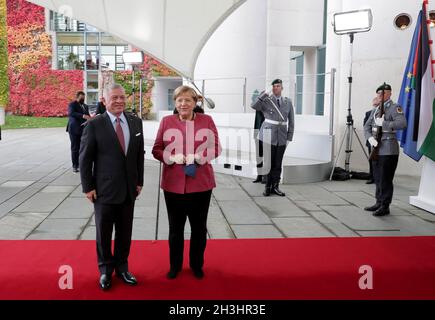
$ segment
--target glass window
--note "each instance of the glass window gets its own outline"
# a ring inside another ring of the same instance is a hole
[[[102,46],[101,49],[102,55],[115,55],[116,53],[116,47],[114,46]]]
[[[98,89],[98,83],[99,85],[98,78],[98,73],[96,72],[88,72],[87,75],[87,89]]]
[[[84,70],[84,47],[80,46],[67,45],[65,46],[58,46],[58,69],[63,70]]]

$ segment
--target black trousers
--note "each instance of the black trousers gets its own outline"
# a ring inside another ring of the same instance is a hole
[[[262,171],[263,165],[263,143],[261,140],[257,139],[255,139],[256,143],[255,145],[256,147],[256,153],[257,171],[257,175],[263,175]]]
[[[369,171],[370,179],[374,180],[373,171],[373,165],[372,160],[368,160],[369,164]],[[368,146],[367,149],[368,149],[368,153],[369,157],[370,157],[372,150],[371,146]]]
[[[282,168],[283,157],[286,150],[286,145],[281,146],[277,146],[268,144],[263,144],[263,152],[267,154],[264,150],[266,148],[270,148],[271,155],[270,156],[270,170],[267,176],[267,180],[266,187],[270,187],[275,184],[279,184],[281,178]],[[266,168],[269,166],[265,162]],[[265,160],[268,160],[266,155]]]
[[[78,168],[79,166],[79,153],[80,149],[81,135],[77,135],[75,134],[69,133],[71,144],[71,152],[72,164],[74,168]]]
[[[124,203],[118,204],[105,204],[99,203],[98,200],[94,203],[95,214],[97,249],[98,266],[101,274],[112,274],[114,270],[119,273],[128,272],[128,258],[130,250],[134,210],[134,202],[127,198]],[[112,237],[113,227],[115,227],[114,253],[112,255]]]
[[[189,258],[189,264],[192,269],[202,269],[204,262],[204,253],[206,248],[207,236],[207,218],[212,191],[186,194],[177,194],[164,191],[166,205],[168,214],[169,228],[170,268],[174,270],[181,270],[183,262],[184,242],[184,229],[187,217],[190,220],[191,232]]]
[[[374,178],[376,186],[376,198],[377,202],[385,206],[389,206],[392,201],[394,188],[393,183],[395,172],[397,168],[399,156],[397,155],[391,155],[387,156],[379,156],[379,160],[373,161],[373,168]]]

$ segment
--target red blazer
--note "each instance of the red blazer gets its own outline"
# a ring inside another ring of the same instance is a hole
[[[163,171],[161,184],[161,188],[166,191],[179,194],[202,192],[210,190],[216,187],[214,172],[210,162],[221,154],[222,149],[219,140],[217,129],[212,118],[208,115],[196,113],[194,121],[180,121],[178,115],[172,115],[164,117],[161,122],[155,141],[152,152],[155,159],[163,162]],[[196,173],[195,177],[186,176],[184,170],[184,165],[172,164],[168,161],[169,155],[175,155],[180,153],[184,155],[193,154],[201,154],[201,159],[197,165]]]

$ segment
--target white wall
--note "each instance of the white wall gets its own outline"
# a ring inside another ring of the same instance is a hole
[[[244,78],[248,77],[247,97],[247,111],[250,111],[250,97],[255,89],[260,91],[264,89],[264,77],[266,70],[266,48],[267,2],[263,0],[248,0],[227,19],[223,23],[210,38],[201,52],[195,68],[195,79],[216,79],[225,78],[225,80],[206,81],[205,86],[206,95],[215,101],[216,107],[212,112],[222,113],[227,112],[243,112],[243,92]],[[197,82],[197,87],[202,88],[202,82]],[[227,78],[238,78],[231,80]]]
[[[323,26],[324,4],[324,0],[309,0],[311,1],[297,0],[288,1],[284,0],[268,0],[268,23],[267,27],[268,31],[267,40],[267,81],[266,85],[270,85],[271,81],[276,78],[281,78],[284,82],[284,88],[293,88],[294,84],[294,78],[291,78],[289,65],[290,55],[290,47],[311,47],[315,48],[323,44]],[[306,64],[307,62],[311,63],[311,61],[306,61],[305,66],[312,67],[314,72],[317,65]],[[286,95],[290,94],[287,91]]]
[[[422,1],[418,0],[401,1],[393,0],[329,0],[328,7],[327,63],[326,70],[337,68],[337,83],[335,119],[336,124],[335,129],[337,136],[336,145],[341,141],[345,128],[348,103],[348,88],[347,79],[349,72],[350,52],[349,37],[335,35],[331,24],[333,13],[338,12],[366,8],[371,8],[374,16],[373,29],[367,33],[356,34],[354,45],[352,107],[355,124],[359,135],[364,140],[362,125],[365,112],[371,109],[371,101],[375,96],[375,89],[385,81],[393,86],[393,99],[397,101],[409,52],[411,42]],[[421,166],[403,154],[399,162],[398,174],[420,175]],[[352,170],[367,170],[367,165],[360,147],[355,140],[354,151],[351,162]],[[407,13],[411,15],[413,20],[411,27],[403,31],[396,29],[393,23],[396,16],[401,13]],[[344,153],[341,154],[340,166],[344,165]]]
[[[182,80],[170,80],[164,79],[157,81],[155,81],[155,85],[152,91],[152,102],[153,104],[152,113],[157,113],[160,111],[164,111],[168,110],[168,89],[175,89],[182,84]]]

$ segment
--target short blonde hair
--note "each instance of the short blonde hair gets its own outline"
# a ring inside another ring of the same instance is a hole
[[[195,102],[195,104],[198,100],[198,95],[196,91],[192,88],[188,86],[183,85],[175,89],[173,98],[174,100],[174,101],[180,96],[187,93],[188,94],[190,94],[193,99]]]

